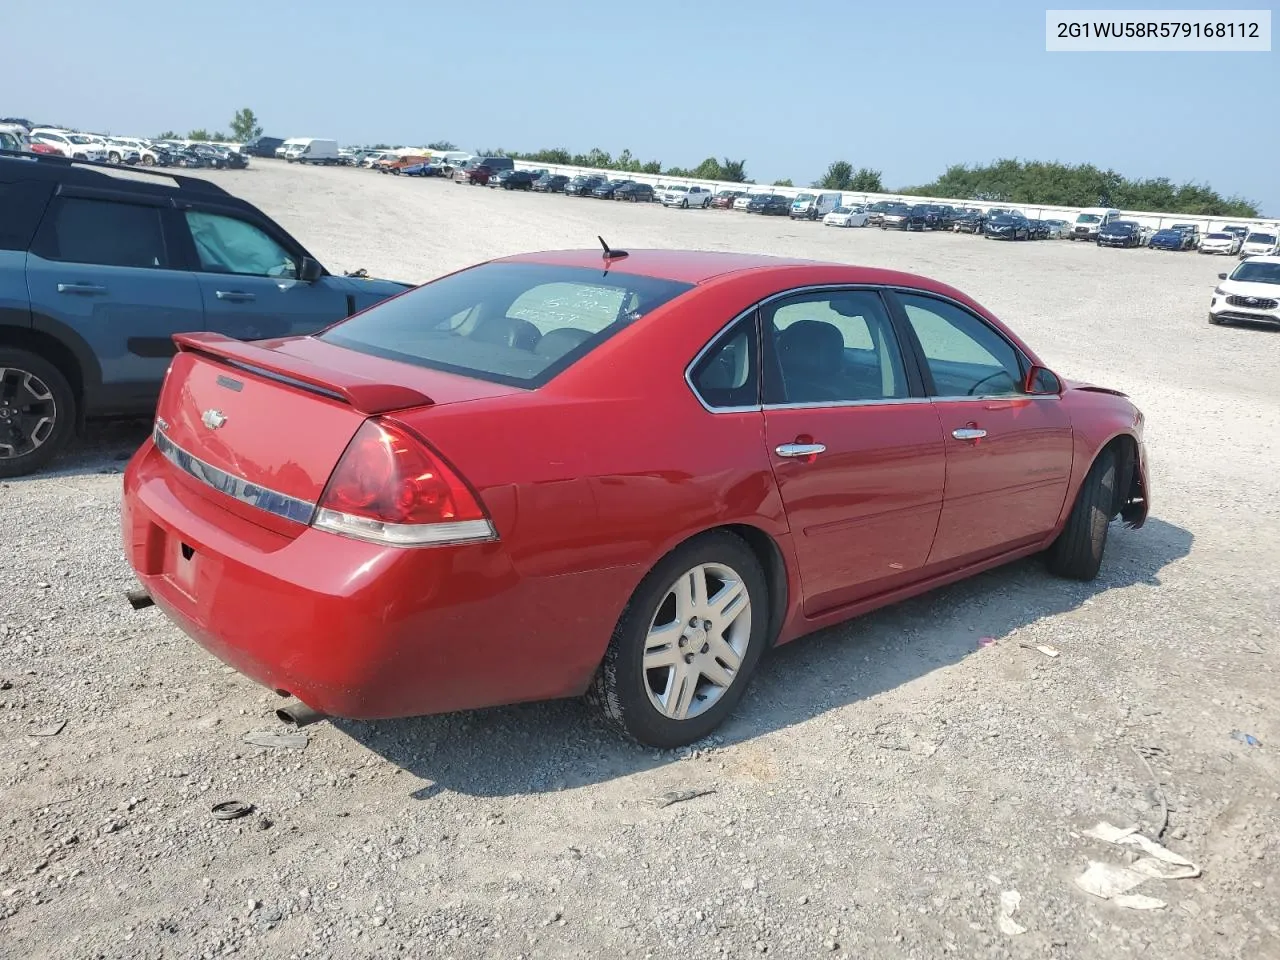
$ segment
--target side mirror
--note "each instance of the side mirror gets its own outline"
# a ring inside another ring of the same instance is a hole
[[[303,257],[298,269],[298,279],[303,282],[312,283],[319,280],[324,274],[324,269],[318,261],[310,257]]]
[[[1218,273],[1218,280],[1224,280],[1228,279],[1228,273]]]
[[[1026,394],[1034,396],[1055,396],[1062,393],[1062,384],[1060,378],[1047,368],[1040,366],[1032,366],[1027,375],[1023,388]]]

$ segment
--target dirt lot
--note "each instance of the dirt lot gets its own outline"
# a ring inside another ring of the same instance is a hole
[[[275,696],[223,668],[152,610],[130,612],[120,594],[133,584],[117,538],[118,473],[146,426],[99,428],[52,473],[0,485],[0,957],[180,957],[831,957],[1280,958],[1280,720],[1276,666],[1280,643],[1280,397],[1275,384],[1280,332],[1207,325],[1207,299],[1224,259],[1051,242],[1004,244],[961,235],[899,235],[753,217],[501,192],[343,169],[302,169],[255,161],[254,169],[217,178],[275,215],[329,266],[418,281],[496,254],[596,244],[737,249],[890,266],[933,275],[968,291],[1018,328],[1060,373],[1126,389],[1147,412],[1155,514],[1141,532],[1115,528],[1101,578],[1088,586],[1054,580],[1029,560],[799,642],[766,659],[737,717],[706,748],[669,755],[640,751],[595,728],[581,704],[565,702],[399,722],[317,724],[304,750],[258,748],[240,739],[251,730],[274,730]],[[1138,852],[1084,836],[1098,821],[1159,831],[1164,801],[1170,821],[1163,842],[1204,869],[1198,879],[1148,880],[1136,892],[1168,902],[1163,910],[1130,910],[1082,893],[1072,882],[1093,860],[1121,864]],[[255,805],[249,818],[214,821],[210,806],[233,798]],[[1020,894],[1015,924],[1001,923],[1002,893]],[[664,807],[669,791],[715,791]]]

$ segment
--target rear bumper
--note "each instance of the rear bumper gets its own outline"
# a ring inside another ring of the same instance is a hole
[[[210,653],[266,688],[289,694],[324,714],[355,719],[412,716],[578,694],[589,684],[633,579],[626,568],[550,578],[522,578],[514,568],[501,542],[423,549],[388,548],[307,528],[293,539],[258,526],[226,510],[173,472],[149,440],[126,469],[122,505],[123,546],[138,579],[158,607],[181,629]]]

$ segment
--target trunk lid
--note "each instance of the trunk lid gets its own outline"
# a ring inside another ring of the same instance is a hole
[[[375,415],[516,392],[513,388],[374,357],[307,338],[246,343],[211,333],[176,335],[178,352],[166,377],[158,407],[154,440],[187,487],[250,520],[280,531],[282,522],[297,531],[308,522],[329,478],[353,436],[365,420]]]

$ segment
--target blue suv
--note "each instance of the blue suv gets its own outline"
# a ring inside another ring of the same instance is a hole
[[[90,418],[150,416],[175,347],[171,336],[181,332],[210,331],[245,340],[309,334],[410,287],[396,282],[330,274],[301,244],[261,211],[209,181],[157,171],[142,181],[106,172],[115,168],[58,157],[0,152],[0,479],[31,473],[47,464]]]

